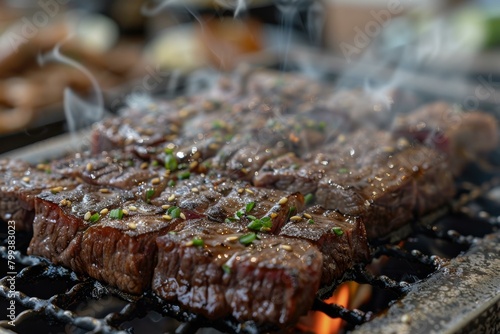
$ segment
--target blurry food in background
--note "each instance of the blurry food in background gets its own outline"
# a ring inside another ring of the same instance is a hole
[[[200,24],[195,25],[187,24],[168,28],[161,32],[156,39],[152,41],[146,52],[149,60],[165,69],[177,69],[188,71],[205,66],[210,66],[225,70],[230,70],[253,55],[263,50],[263,29],[260,23],[251,19],[243,19],[235,20],[231,17],[214,18],[202,17]]]
[[[43,116],[43,108],[62,104],[64,88],[70,88],[78,94],[85,96],[92,88],[91,82],[82,72],[65,64],[53,62],[40,66],[38,59],[42,54],[49,52],[60,44],[62,54],[80,63],[90,71],[105,91],[138,77],[143,74],[145,65],[142,60],[142,46],[136,42],[119,40],[118,26],[111,20],[101,15],[69,12],[56,18],[45,26],[37,26],[30,19],[30,15],[26,15],[5,27],[0,39],[2,50],[0,54],[0,133],[7,133],[17,131],[29,126],[34,119]]]

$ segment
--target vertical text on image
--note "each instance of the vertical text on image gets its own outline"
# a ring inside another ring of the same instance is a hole
[[[13,219],[8,221],[7,242],[7,272],[8,292],[7,296],[9,300],[7,311],[7,317],[10,321],[7,323],[12,326],[16,326],[15,325],[14,321],[16,317],[16,302],[15,298],[16,294],[16,275],[17,275],[15,262],[16,240],[16,223]]]

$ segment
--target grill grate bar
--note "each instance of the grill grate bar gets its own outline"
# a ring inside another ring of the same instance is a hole
[[[359,310],[350,310],[344,307],[340,306],[336,304],[329,304],[319,299],[315,299],[311,310],[323,312],[332,318],[340,318],[346,321],[351,324],[355,325],[359,325],[369,320],[373,317],[371,312],[365,313]]]
[[[85,330],[95,332],[104,333],[124,334],[127,332],[116,330],[118,329],[112,327],[107,324],[103,320],[89,317],[79,317],[74,313],[68,310],[65,310],[55,305],[49,300],[42,299],[35,297],[31,297],[17,290],[14,294],[14,299],[21,305],[38,313],[44,313],[49,318],[57,319],[60,322],[66,324],[72,324]],[[0,280],[0,296],[7,299],[12,293],[6,286],[8,277],[5,277]],[[17,316],[15,322],[20,321],[20,317]]]
[[[403,281],[397,281],[390,278],[384,275],[376,276],[366,270],[362,267],[357,267],[355,271],[354,277],[354,281],[361,284],[369,284],[375,287],[391,290],[397,294],[402,295],[406,293],[411,284],[407,282]]]
[[[404,259],[409,261],[416,262],[426,265],[431,266],[436,270],[439,270],[447,261],[435,255],[427,256],[429,255],[424,254],[418,250],[413,250],[409,252],[396,245],[383,245],[374,250],[373,255],[375,259],[383,255],[392,256]]]

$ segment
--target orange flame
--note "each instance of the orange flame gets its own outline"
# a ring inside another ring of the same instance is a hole
[[[315,316],[314,333],[321,334],[328,334],[337,333],[342,327],[342,319],[332,319],[327,315],[321,312],[316,312]],[[333,296],[324,301],[329,304],[334,303],[341,306],[347,307],[349,302],[349,288],[348,284],[342,284],[336,291]]]
[[[301,322],[298,326],[303,331],[310,333],[312,332],[318,334],[333,334],[339,332],[343,325],[343,320],[338,318],[334,320],[322,312],[317,312],[311,311]],[[345,307],[349,307],[350,292],[349,283],[344,283],[337,288],[337,289],[331,297],[324,301],[329,304],[334,303]]]

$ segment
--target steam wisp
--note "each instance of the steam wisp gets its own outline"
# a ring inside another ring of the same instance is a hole
[[[64,110],[68,125],[69,131],[73,134],[77,131],[94,123],[102,119],[104,115],[104,99],[99,84],[90,71],[86,69],[83,65],[72,59],[62,54],[60,50],[62,44],[58,44],[53,50],[38,57],[39,64],[43,66],[46,62],[55,62],[67,65],[76,69],[85,75],[91,82],[93,91],[90,98],[88,98],[89,102],[79,96],[68,87],[64,90]],[[94,101],[90,102],[93,96]]]

